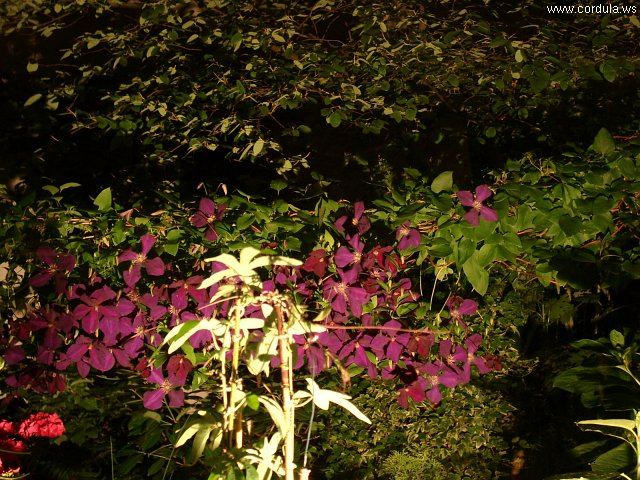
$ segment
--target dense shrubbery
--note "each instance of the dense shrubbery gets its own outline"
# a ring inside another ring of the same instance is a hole
[[[119,207],[107,189],[95,197],[95,211],[80,211],[64,203],[64,192],[73,185],[47,187],[48,198],[5,202],[2,229],[6,254],[3,283],[4,377],[13,390],[5,395],[5,407],[22,411],[19,398],[75,417],[63,439],[81,448],[102,449],[95,467],[104,469],[110,460],[120,475],[162,476],[169,471],[189,479],[188,465],[218,473],[245,470],[248,477],[259,472],[249,464],[265,465],[265,450],[221,449],[220,445],[255,448],[268,438],[277,445],[269,425],[280,422],[265,398],[282,401],[274,390],[280,381],[268,372],[278,368],[277,308],[289,313],[294,367],[307,366],[292,378],[292,400],[303,401],[301,376],[335,385],[354,377],[357,406],[375,423],[361,434],[339,413],[320,414],[312,428],[312,468],[332,479],[349,472],[370,479],[374,465],[390,465],[402,456],[419,459],[418,450],[448,444],[451,448],[431,459],[456,478],[500,475],[509,470],[507,435],[513,434],[511,393],[497,377],[517,377],[528,365],[516,352],[517,333],[529,322],[560,324],[575,332],[593,328],[589,313],[614,322],[616,308],[632,308],[622,296],[638,277],[636,150],[631,144],[618,147],[603,129],[589,151],[566,156],[562,165],[551,160],[511,162],[494,185],[496,196],[484,185],[472,192],[455,192],[450,171],[428,181],[409,169],[402,184],[386,198],[350,207],[322,198],[311,212],[279,200],[267,204],[246,195],[232,194],[187,207],[175,198],[161,211],[146,213]],[[415,408],[387,416],[385,388],[355,380],[360,376],[395,378],[401,406],[413,401],[440,404],[442,389],[470,381],[473,365],[482,373],[497,369],[493,380],[451,395],[433,412],[415,417]],[[236,403],[240,424],[227,425],[219,406]],[[412,427],[396,435],[385,436],[395,416]],[[309,412],[304,410],[295,431],[300,441],[307,435]],[[271,276],[253,279],[252,269],[280,263]],[[342,396],[311,388],[317,406],[323,405],[322,395],[339,402]],[[91,426],[107,421],[114,450],[106,449],[107,433]],[[302,259],[299,268],[283,257],[262,257],[251,251]],[[316,325],[296,323],[319,313],[329,307]],[[283,307],[264,309],[275,295],[282,295]],[[161,409],[164,402],[169,416],[142,412],[140,408]],[[227,439],[227,434],[244,431],[244,440]],[[204,260],[221,252],[210,271]],[[228,399],[230,385],[238,385],[235,400]],[[470,424],[461,420],[482,410]],[[309,311],[296,321],[298,307]],[[207,289],[196,289],[206,279]]]
[[[530,479],[590,465],[600,478],[613,478],[635,464],[636,404],[636,344],[640,176],[637,109],[638,18],[632,15],[549,16],[543,1],[506,8],[493,2],[318,2],[68,0],[53,4],[15,0],[0,4],[2,115],[0,180],[22,172],[31,187],[0,192],[0,317],[2,365],[0,418],[16,422],[38,411],[59,413],[67,431],[51,444],[35,441],[22,469],[45,478],[264,478],[309,465],[315,479],[396,477],[472,479],[505,478],[512,469]],[[614,416],[580,424],[628,441],[620,446],[565,430],[553,436],[539,427],[555,415],[573,420]],[[551,385],[579,394],[587,412],[563,410],[570,401]],[[553,460],[534,461],[539,451],[552,452]],[[564,347],[576,339],[577,353]]]

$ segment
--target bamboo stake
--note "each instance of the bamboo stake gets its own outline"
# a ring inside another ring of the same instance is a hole
[[[279,342],[279,347],[282,393],[283,410],[285,418],[285,423],[287,430],[284,434],[283,445],[283,451],[285,471],[285,480],[294,480],[294,412],[292,384],[291,357],[291,352],[285,325],[284,313],[280,305],[275,305],[274,308],[276,313]]]

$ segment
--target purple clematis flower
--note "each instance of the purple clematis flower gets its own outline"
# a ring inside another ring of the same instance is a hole
[[[347,305],[355,317],[359,318],[362,314],[362,307],[369,301],[370,296],[364,288],[354,285],[360,285],[357,283],[358,272],[353,268],[349,270],[345,270],[337,269],[342,281],[338,282],[330,278],[326,281],[323,288],[323,292],[324,298],[330,302],[333,310],[338,313],[347,314]]]
[[[462,315],[474,315],[477,311],[477,304],[475,301],[457,296],[453,296],[447,300],[446,304],[449,309],[450,319],[455,322],[459,323],[465,330],[468,326],[462,320]]]
[[[148,259],[148,255],[155,242],[155,238],[149,234],[141,236],[142,251],[138,253],[130,249],[122,253],[119,257],[119,262],[129,261],[133,262],[128,271],[123,272],[123,277],[127,286],[132,287],[140,280],[142,267],[145,267],[147,274],[154,276],[159,276],[163,274],[165,270],[165,265],[159,257]]]
[[[491,369],[482,357],[475,356],[475,353],[479,347],[482,341],[482,336],[479,334],[475,334],[466,339],[465,343],[466,351],[466,356],[465,363],[463,367],[463,375],[462,379],[465,383],[470,381],[471,369],[472,364],[476,366],[481,374],[489,373]]]
[[[439,384],[449,388],[453,388],[461,383],[460,373],[449,367],[441,361],[429,362],[418,367],[418,371],[423,374],[427,381],[429,390],[426,393],[426,397],[434,404],[438,404],[442,399],[442,395],[439,388]]]
[[[97,339],[90,338],[83,335],[79,335],[71,346],[67,349],[66,353],[61,353],[60,358],[56,364],[56,368],[60,370],[65,370],[70,363],[75,363],[79,374],[82,378],[86,378],[89,373],[91,367],[103,372],[111,370],[115,365],[115,359],[112,349],[107,347],[104,343]]]
[[[162,373],[162,369],[156,368],[152,368],[150,373],[147,378],[148,381],[159,385],[159,388],[146,392],[143,396],[143,403],[144,407],[150,410],[156,410],[160,408],[166,395],[169,399],[169,406],[174,407],[180,407],[184,405],[184,391],[175,387],[180,387],[180,385],[172,383],[170,379],[165,379]]]
[[[496,211],[484,205],[483,202],[493,194],[487,185],[480,185],[475,190],[475,194],[469,191],[458,191],[456,195],[463,206],[472,208],[465,214],[464,219],[469,223],[475,226],[479,225],[480,217],[491,222],[498,220],[498,215]]]
[[[353,250],[351,250],[345,246],[339,247],[335,255],[334,260],[337,267],[343,268],[349,265],[357,266],[360,270],[360,265],[363,253],[364,243],[360,241],[358,234],[355,234],[348,242]]]
[[[297,353],[296,358],[296,362],[293,368],[298,369],[302,367],[306,360],[308,370],[314,375],[323,371],[325,367],[325,361],[324,350],[318,342],[319,338],[318,334],[312,334],[308,335],[294,335],[294,339],[296,346]]]
[[[57,294],[63,293],[66,288],[67,282],[67,274],[73,270],[75,266],[75,256],[68,254],[59,254],[49,247],[41,246],[36,251],[37,258],[46,264],[47,268],[39,270],[29,281],[30,286],[39,287],[45,285],[52,277],[55,281]]]
[[[434,343],[434,337],[433,333],[426,331],[422,331],[424,332],[417,333],[413,335],[407,346],[408,351],[414,354],[424,357],[428,357],[430,353],[431,348]]]
[[[93,292],[89,295],[84,294],[79,297],[83,303],[76,306],[73,312],[74,317],[81,322],[83,330],[87,333],[93,335],[98,328],[101,318],[105,316],[118,318],[121,314],[112,302],[116,297],[116,293],[107,286],[103,286]]]
[[[410,227],[410,221],[406,221],[396,229],[396,239],[399,240],[398,247],[399,250],[404,250],[411,247],[416,247],[420,245],[420,234],[418,230]]]
[[[407,333],[397,333],[402,326],[397,320],[390,320],[382,326],[386,328],[376,335],[371,342],[371,348],[378,358],[387,358],[397,363],[403,351],[411,339],[411,335]]]
[[[218,234],[214,227],[215,223],[223,218],[226,208],[225,204],[216,205],[211,199],[205,198],[201,198],[199,205],[199,210],[195,213],[191,219],[191,224],[197,227],[206,227],[205,238],[211,241],[216,241],[218,238]]]
[[[370,229],[371,225],[368,219],[364,214],[364,204],[361,200],[354,204],[354,213],[353,217],[343,216],[339,217],[334,224],[339,232],[345,232],[349,236],[356,234],[362,235]]]

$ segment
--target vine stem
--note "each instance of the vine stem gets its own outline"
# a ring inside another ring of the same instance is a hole
[[[295,416],[293,400],[292,374],[291,363],[291,352],[285,325],[284,313],[280,305],[275,305],[274,308],[276,313],[278,334],[282,392],[283,414],[284,412],[286,431],[284,432],[283,447],[283,451],[285,471],[285,480],[294,480],[294,426]]]

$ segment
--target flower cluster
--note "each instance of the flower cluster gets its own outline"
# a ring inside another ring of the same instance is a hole
[[[140,245],[124,250],[118,258],[125,287],[118,292],[96,275],[84,283],[67,284],[67,276],[76,263],[73,256],[40,248],[39,258],[48,266],[32,278],[32,286],[43,286],[51,280],[64,285],[61,301],[38,310],[11,326],[10,337],[4,356],[7,363],[18,364],[28,357],[35,359],[36,367],[23,369],[6,379],[11,387],[30,387],[37,391],[53,393],[65,389],[64,371],[73,366],[82,378],[92,371],[106,372],[118,367],[139,372],[154,388],[142,395],[145,408],[158,409],[166,402],[172,407],[183,406],[190,375],[204,365],[194,363],[195,357],[176,352],[164,357],[164,365],[149,361],[146,352],[161,345],[163,332],[184,322],[208,318],[226,319],[232,309],[232,300],[210,300],[234,278],[200,290],[203,276],[179,277],[179,271],[154,253],[155,237],[147,233],[140,237]],[[342,215],[335,223],[335,230],[343,235],[343,242],[332,252],[319,248],[312,251],[300,267],[277,267],[262,287],[266,291],[294,292],[299,301],[315,311],[327,306],[332,310],[324,322],[327,331],[294,337],[296,368],[305,366],[315,374],[330,366],[336,358],[345,366],[354,365],[363,369],[373,378],[395,379],[402,384],[397,401],[407,406],[407,400],[440,402],[442,387],[451,388],[469,381],[472,365],[484,374],[499,362],[486,362],[476,354],[482,337],[471,334],[462,345],[455,345],[449,340],[437,341],[435,333],[426,327],[415,329],[411,313],[417,306],[419,298],[410,279],[402,275],[408,264],[405,256],[422,243],[421,234],[408,220],[397,226],[394,245],[367,245],[365,238],[372,227],[362,202],[356,202],[352,215]],[[226,206],[202,198],[198,211],[190,220],[194,226],[205,227],[204,236],[210,240],[218,239],[214,224],[222,219]],[[453,295],[447,302],[450,318],[440,326],[462,328],[466,335],[469,325],[461,317],[474,315],[478,307],[475,301]],[[470,192],[457,192],[462,205],[470,204],[476,214],[465,217],[472,224],[478,217],[493,218],[493,211],[481,204],[490,194],[487,186],[479,186],[474,197]],[[219,349],[226,340],[205,329],[191,336],[188,341],[193,349],[203,351]],[[245,316],[265,319],[258,305],[246,309]],[[41,425],[34,418],[22,435],[26,438]],[[38,341],[37,352],[27,352],[23,346],[33,339]],[[262,332],[257,330],[250,336],[250,341],[260,342]],[[213,262],[213,273],[224,270],[226,266]]]
[[[20,459],[20,455],[26,452],[28,447],[24,440],[36,437],[55,438],[62,436],[65,431],[64,423],[56,413],[36,412],[20,422],[13,422],[5,420],[0,420],[0,475],[4,477],[9,477],[19,475],[22,467]]]

